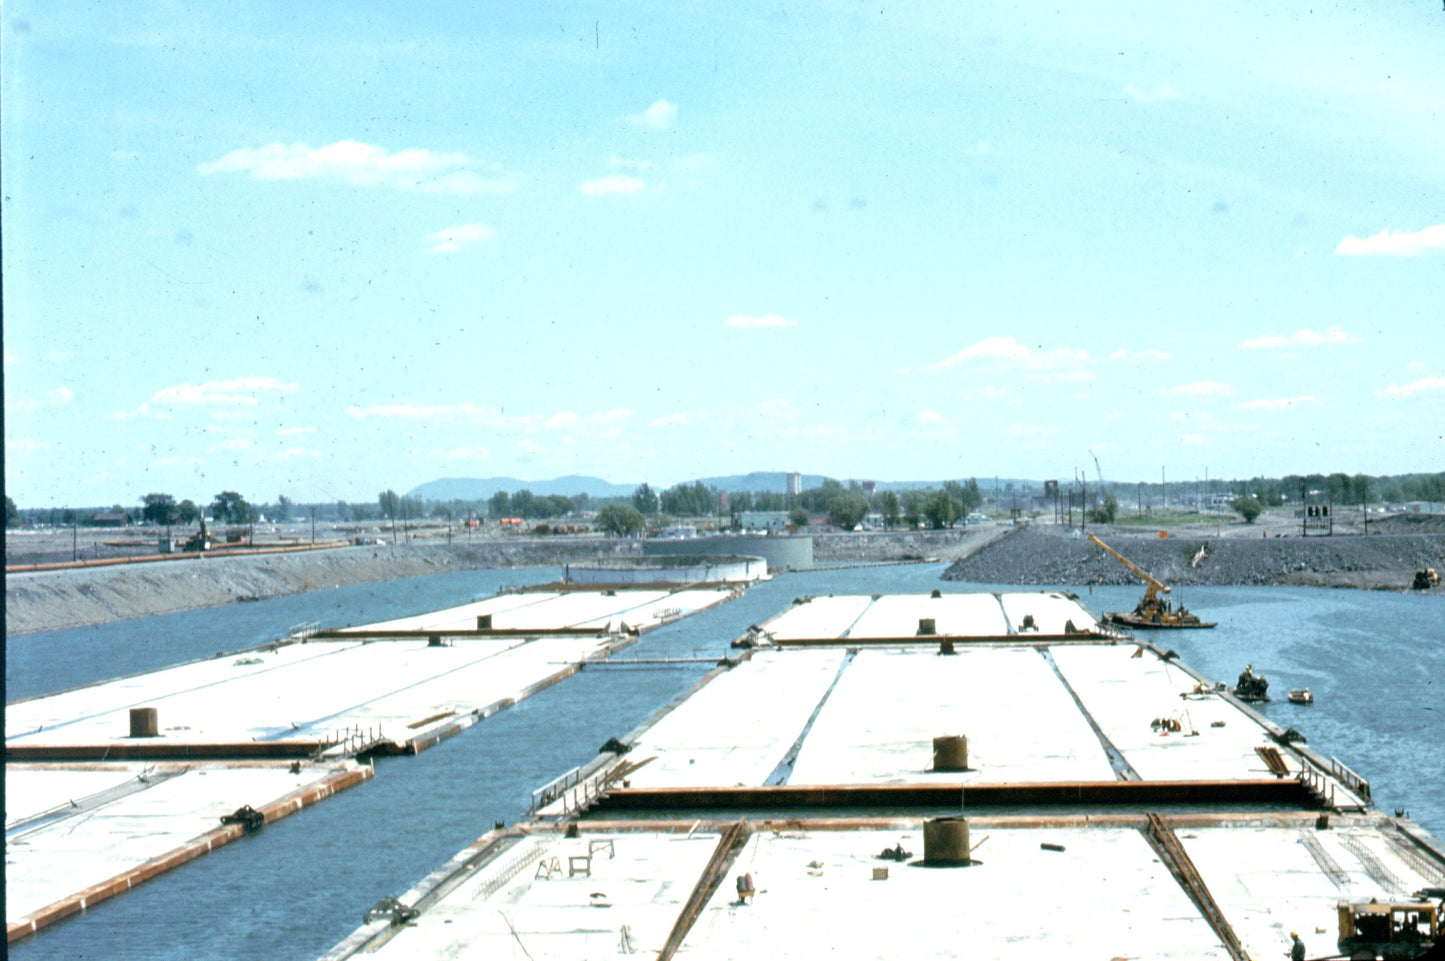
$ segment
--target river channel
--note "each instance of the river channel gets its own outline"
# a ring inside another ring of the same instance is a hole
[[[500,820],[510,823],[524,815],[533,789],[592,757],[608,738],[625,734],[701,677],[706,664],[583,671],[420,755],[378,761],[374,779],[10,947],[18,959],[313,959],[356,929],[365,910],[385,895],[400,894]],[[1272,692],[1308,686],[1317,698],[1312,707],[1289,705],[1281,696],[1263,708],[1272,721],[1301,731],[1318,752],[1337,757],[1370,781],[1380,811],[1402,810],[1440,839],[1445,836],[1445,603],[1439,596],[1304,588],[1202,587],[1175,592],[1193,610],[1220,625],[1214,630],[1173,632],[1152,638],[1210,679],[1231,682],[1247,662],[1270,679]],[[6,641],[7,701],[266,643],[309,621],[330,627],[371,622],[461,604],[511,586],[556,580],[557,568],[456,572],[71,630],[24,635]],[[646,635],[629,653],[722,655],[731,640],[805,594],[957,592],[1016,588],[939,581],[943,564],[790,573],[749,589],[742,598]],[[1131,609],[1142,592],[1135,587],[1068,588],[1094,611]]]

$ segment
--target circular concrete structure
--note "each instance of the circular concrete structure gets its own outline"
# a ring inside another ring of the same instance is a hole
[[[809,536],[738,535],[734,536],[713,536],[675,540],[649,539],[642,542],[644,556],[682,555],[739,555],[760,557],[766,560],[770,570],[805,570],[813,567],[813,539]]]
[[[576,584],[677,584],[754,582],[768,575],[768,563],[761,557],[754,556],[685,554],[634,558],[619,558],[590,562],[570,563],[564,567],[564,580]]]

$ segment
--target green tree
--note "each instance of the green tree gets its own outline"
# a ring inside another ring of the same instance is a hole
[[[5,517],[6,529],[20,525],[20,519],[18,509],[14,501],[7,494],[5,497]]]
[[[494,520],[498,520],[504,517],[512,516],[510,512],[511,508],[509,494],[505,491],[496,491],[488,501],[488,515]]]
[[[802,507],[795,507],[789,513],[789,519],[793,526],[798,529],[806,527],[809,522],[809,513],[807,509]]]
[[[1111,524],[1116,520],[1118,509],[1118,500],[1112,493],[1105,497],[1103,503],[1091,512],[1090,518],[1094,523]]]
[[[275,518],[279,521],[286,521],[290,520],[294,503],[291,499],[284,495],[278,495],[275,511]]]
[[[925,495],[920,490],[909,490],[904,493],[903,500],[903,519],[908,529],[912,530],[916,529],[923,518],[926,499]]]
[[[211,505],[211,512],[216,521],[224,523],[245,524],[253,522],[256,516],[254,508],[245,499],[242,495],[234,491],[224,491],[215,497]]]
[[[162,493],[151,493],[143,496],[142,516],[146,520],[157,525],[163,525],[169,523],[176,510],[176,501],[171,495]]]
[[[845,531],[852,531],[868,514],[868,505],[866,499],[859,493],[849,491],[838,495],[829,500],[827,507],[830,523]]]
[[[378,494],[377,501],[382,517],[395,521],[400,511],[400,498],[394,490],[388,489]]]
[[[1232,508],[1242,516],[1247,524],[1252,524],[1262,511],[1262,507],[1257,499],[1251,496],[1242,496],[1235,499],[1232,503]]]
[[[635,489],[632,495],[632,507],[645,516],[650,516],[657,513],[659,509],[659,500],[657,495],[645,481]]]
[[[883,491],[879,497],[879,509],[887,529],[896,526],[900,518],[900,502],[896,493],[892,491]]]
[[[621,504],[610,504],[600,509],[597,514],[597,523],[606,532],[620,536],[630,535],[641,532],[645,527],[646,522],[644,516],[633,507]]]
[[[945,490],[939,490],[929,494],[923,506],[923,511],[934,530],[940,530],[950,525],[958,516],[958,502]]]
[[[176,505],[176,514],[182,524],[189,524],[197,522],[201,515],[201,510],[191,499],[185,499]]]

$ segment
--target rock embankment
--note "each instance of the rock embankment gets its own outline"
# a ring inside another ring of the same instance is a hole
[[[295,553],[206,557],[145,564],[6,575],[6,635],[62,629],[293,594],[319,589],[459,570],[534,567],[637,553],[637,541],[567,538],[508,538],[450,545],[374,545]]]
[[[1415,570],[1445,568],[1445,534],[1432,533],[1321,537],[1246,538],[1242,537],[1212,538],[1201,535],[1170,536],[1166,539],[1106,531],[1097,535],[1129,560],[1167,585],[1299,585],[1408,590]],[[953,564],[942,576],[947,580],[1038,585],[1133,584],[1140,580],[1112,557],[1082,537],[1074,537],[1061,530],[1028,527]],[[1194,564],[1202,549],[1204,556]]]

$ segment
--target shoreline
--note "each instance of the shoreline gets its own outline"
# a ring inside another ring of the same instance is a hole
[[[542,567],[603,558],[640,556],[640,541],[564,536],[491,538],[450,544],[420,541],[396,545],[349,546],[298,553],[206,556],[168,563],[13,573],[6,575],[6,637],[288,596],[326,588],[387,581],[450,571]],[[1271,585],[1409,591],[1415,569],[1445,569],[1445,534],[1432,532],[1301,538],[1210,537],[1205,531],[1183,531],[1164,539],[1124,529],[1100,528],[1102,538],[1167,585]],[[952,562],[942,579],[1018,585],[1135,584],[1140,580],[1093,545],[1062,528],[992,524],[943,530],[813,534],[815,565],[823,567],[920,561],[926,558]],[[1207,557],[1195,567],[1189,564],[1202,546]]]

